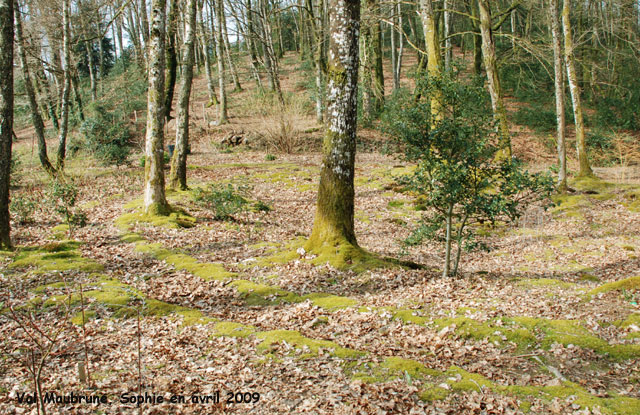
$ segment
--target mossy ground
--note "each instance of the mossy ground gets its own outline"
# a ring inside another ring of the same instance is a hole
[[[34,273],[67,272],[67,271],[84,272],[88,273],[101,271],[104,266],[94,261],[86,258],[81,255],[79,251],[80,243],[73,241],[63,241],[61,242],[53,242],[42,246],[18,248],[18,251],[9,267],[19,269],[29,269]]]

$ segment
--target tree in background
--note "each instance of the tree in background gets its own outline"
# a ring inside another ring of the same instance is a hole
[[[185,36],[182,53],[182,76],[180,82],[180,88],[178,102],[178,110],[176,126],[176,137],[175,148],[171,162],[170,181],[170,187],[185,190],[187,189],[187,181],[186,177],[187,171],[187,149],[189,145],[189,103],[193,76],[194,54],[194,41],[196,29],[196,24],[197,0],[189,0],[186,6],[185,32]]]
[[[165,44],[165,17],[166,0],[152,0],[152,25],[149,39],[148,56],[149,54],[147,125],[146,130],[145,153],[144,202],[145,213],[165,215],[169,213],[170,209],[165,196],[164,159],[164,116]]]
[[[590,165],[586,149],[585,128],[584,124],[582,103],[580,87],[579,88],[576,69],[572,29],[570,17],[571,0],[564,0],[562,12],[562,21],[564,36],[565,53],[564,56],[566,66],[568,82],[572,100],[575,126],[577,155],[579,163],[579,169],[578,176],[583,177],[592,176],[593,172]]]

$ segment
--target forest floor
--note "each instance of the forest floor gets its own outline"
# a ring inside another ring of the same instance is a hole
[[[321,128],[313,121],[312,111],[293,111],[291,123],[300,131],[302,152],[265,157],[274,150],[246,147],[221,148],[218,141],[231,130],[257,135],[273,121],[250,89],[230,96],[230,125],[210,126],[214,111],[201,115],[207,91],[200,77],[195,86],[193,153],[189,159],[189,191],[167,193],[171,204],[188,212],[150,223],[140,214],[143,168],[137,165],[109,169],[81,156],[68,161],[67,171],[82,191],[78,204],[88,215],[88,225],[71,234],[43,203],[31,223],[12,225],[17,251],[0,255],[0,283],[2,307],[0,385],[0,414],[35,413],[35,406],[17,400],[34,389],[27,367],[33,342],[27,332],[52,349],[41,374],[44,391],[107,396],[108,404],[48,404],[48,413],[135,413],[137,404],[120,402],[123,395],[185,396],[185,403],[143,403],[142,414],[218,413],[413,414],[551,414],[639,414],[640,406],[640,180],[632,169],[596,169],[601,180],[571,182],[577,192],[556,198],[553,208],[531,207],[517,224],[478,229],[489,250],[464,253],[459,278],[441,278],[442,246],[432,243],[404,249],[400,242],[408,236],[421,214],[411,196],[397,191],[396,177],[411,170],[398,158],[381,153],[387,139],[374,129],[360,129],[356,171],[356,233],[360,246],[380,256],[411,260],[425,266],[416,270],[387,264],[369,269],[353,264],[327,264],[299,249],[312,227],[320,165]],[[244,186],[251,202],[261,201],[272,209],[237,213],[232,220],[220,221],[193,201],[194,190],[214,183]],[[285,57],[283,88],[294,96],[307,94],[293,58]],[[16,192],[46,193],[46,178],[35,169],[22,177]],[[525,134],[513,140],[516,154],[527,154],[531,149]],[[89,360],[91,384],[81,382],[77,363]],[[191,403],[192,396],[214,395],[219,390],[221,402]],[[31,142],[27,138],[16,144],[17,151],[29,155]],[[529,160],[538,169],[547,162],[542,158]],[[9,304],[22,327],[10,317]]]

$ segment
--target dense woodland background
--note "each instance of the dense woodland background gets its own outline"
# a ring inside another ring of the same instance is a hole
[[[261,0],[0,1],[0,249],[0,413],[332,413],[519,413],[640,414],[640,265],[637,255],[640,245],[640,3],[636,0],[455,1]],[[140,405],[119,402],[121,393],[211,394],[220,389],[222,404]],[[111,403],[103,406],[44,403],[45,392],[107,394]],[[21,393],[37,393],[34,404],[17,402]]]

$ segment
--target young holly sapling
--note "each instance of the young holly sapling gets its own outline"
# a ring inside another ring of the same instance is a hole
[[[520,216],[527,204],[547,196],[553,190],[553,182],[550,176],[530,173],[524,170],[522,164],[516,160],[502,160],[498,156],[500,149],[493,120],[490,111],[490,105],[482,88],[471,86],[455,80],[448,74],[440,78],[419,79],[417,83],[418,98],[403,103],[386,117],[385,126],[404,145],[406,161],[418,164],[413,174],[402,178],[407,188],[417,194],[420,203],[426,210],[419,225],[405,242],[409,245],[419,244],[427,239],[445,242],[445,254],[443,276],[456,275],[463,246],[472,249],[475,224],[513,221]],[[452,268],[452,245],[454,241],[457,248]],[[431,99],[437,99],[440,105],[432,105]]]

